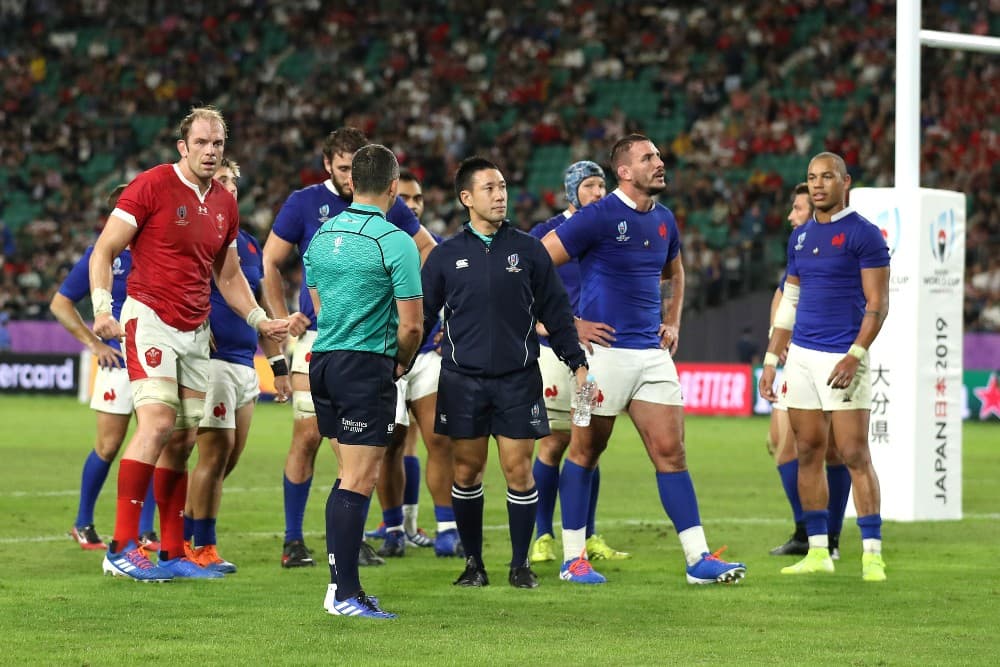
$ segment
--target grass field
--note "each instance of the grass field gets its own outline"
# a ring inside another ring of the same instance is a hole
[[[558,580],[556,564],[536,568],[543,583],[536,591],[513,590],[505,582],[509,553],[503,483],[493,454],[486,483],[486,563],[494,585],[478,591],[452,587],[461,563],[417,549],[383,567],[362,570],[363,585],[401,616],[392,622],[334,618],[321,610],[328,574],[320,553],[317,568],[285,570],[279,567],[283,525],[281,476],[291,427],[287,406],[261,404],[242,463],[227,482],[219,528],[220,552],[241,567],[239,573],[220,581],[144,585],[100,575],[101,553],[82,552],[65,534],[75,515],[80,468],[92,443],[93,413],[71,399],[0,398],[0,638],[0,665],[262,664],[623,665],[707,664],[918,665],[999,664],[1000,578],[996,565],[1000,550],[1000,426],[970,422],[964,429],[965,519],[959,522],[886,524],[884,532],[889,581],[880,585],[861,582],[859,533],[849,519],[841,542],[844,557],[834,575],[807,579],[779,576],[778,569],[791,561],[769,557],[766,550],[788,537],[791,519],[775,471],[764,449],[764,419],[689,418],[688,455],[711,547],[730,545],[725,557],[748,563],[748,577],[738,587],[686,585],[680,547],[658,501],[652,470],[630,423],[622,420],[603,462],[598,528],[613,546],[634,552],[634,559],[600,567],[610,583],[597,587],[575,587]],[[324,499],[335,476],[335,460],[327,447],[320,454],[306,521],[307,543],[322,552]],[[97,526],[106,536],[113,526],[116,465],[98,504]],[[421,524],[433,530],[432,506],[424,490]],[[374,509],[368,524],[380,520]]]

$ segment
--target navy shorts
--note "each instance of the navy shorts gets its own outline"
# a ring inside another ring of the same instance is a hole
[[[325,352],[312,352],[309,369],[310,384],[320,434],[348,445],[386,446],[389,442],[394,429],[396,406],[396,386],[393,380],[395,361],[384,355],[365,352],[336,350]]]
[[[537,439],[550,434],[548,419],[542,395],[542,380],[537,364],[528,368],[499,377],[484,377],[470,376],[442,367],[439,380],[436,409],[435,432],[452,438],[469,439],[492,435],[518,439]]]

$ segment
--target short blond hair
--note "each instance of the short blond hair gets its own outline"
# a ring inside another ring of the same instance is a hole
[[[227,157],[223,157],[220,162],[216,172],[227,168],[232,171],[234,178],[239,179],[241,175],[239,163],[235,160]]]
[[[217,122],[222,125],[224,137],[228,137],[228,129],[222,113],[217,109],[210,105],[199,107],[193,107],[190,112],[180,123],[178,129],[178,138],[183,141],[187,140],[191,127],[196,120],[207,120],[211,122]]]

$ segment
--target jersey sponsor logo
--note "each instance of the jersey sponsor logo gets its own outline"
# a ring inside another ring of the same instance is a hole
[[[460,269],[469,268],[469,259],[460,259],[456,261],[455,268]]]
[[[806,238],[806,232],[802,232],[796,239],[796,244],[793,248],[797,251],[801,251],[804,247],[804,243]]]
[[[519,261],[519,253],[514,253],[507,256],[508,267],[506,267],[506,271],[513,273],[520,272],[522,269],[518,267]]]
[[[544,398],[553,398],[557,397],[559,393],[558,386],[554,384],[550,387],[546,387],[544,390]]]
[[[330,210],[329,205],[323,204],[319,209],[319,217],[318,219],[320,223],[324,222],[328,219]]]
[[[387,434],[392,434],[394,431],[395,427],[395,423],[390,423],[388,424],[387,425]]]
[[[108,391],[104,392],[103,397],[104,401],[109,402],[114,402],[117,397],[115,390],[113,388]]]
[[[446,413],[440,413],[439,416],[439,420],[441,424],[447,424],[448,422]]]
[[[151,368],[155,368],[159,366],[162,360],[162,351],[155,347],[151,347],[144,352],[147,365]]]
[[[214,406],[213,411],[213,415],[218,419],[225,419],[227,411],[225,404],[221,401],[218,405]]]
[[[835,247],[839,248],[843,246],[846,239],[845,234],[846,233],[842,232],[834,236],[831,240],[831,244]]]
[[[199,205],[198,208],[198,214],[201,215],[209,215],[208,207],[204,205]]]
[[[627,235],[628,227],[627,223],[624,219],[618,223],[617,227],[618,235],[616,238],[616,242],[622,243],[626,242],[631,238]]]

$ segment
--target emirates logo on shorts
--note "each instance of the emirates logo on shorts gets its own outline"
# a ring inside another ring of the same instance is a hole
[[[151,368],[155,368],[159,366],[162,360],[162,353],[157,347],[150,347],[145,352],[146,365]]]

